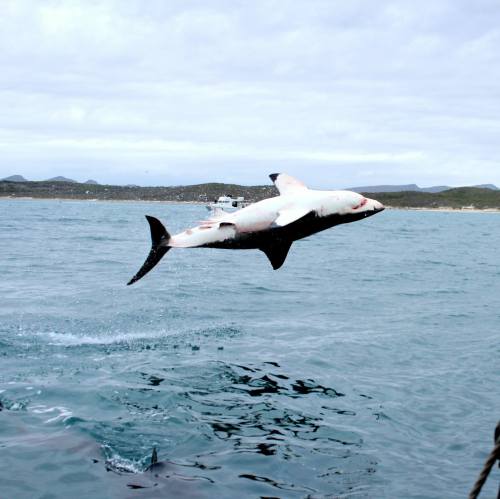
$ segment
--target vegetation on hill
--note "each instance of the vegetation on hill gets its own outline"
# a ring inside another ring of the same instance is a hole
[[[14,182],[0,181],[0,196],[47,198],[115,200],[129,200],[191,202],[212,202],[222,195],[243,196],[246,200],[254,202],[259,200],[277,195],[277,191],[273,185],[263,186],[244,186],[229,184],[213,183],[183,186],[155,187],[101,185],[54,181],[26,182]]]
[[[0,181],[0,197],[7,197],[58,198],[65,199],[154,201],[189,202],[212,202],[222,195],[243,196],[248,202],[254,202],[279,194],[273,185],[261,186],[244,186],[231,184],[213,183],[184,186],[152,187],[100,185],[55,181],[29,182],[18,182]],[[413,191],[365,193],[368,197],[375,198],[387,206],[401,208],[449,208],[460,209],[473,207],[479,209],[500,209],[500,191],[473,187],[461,187],[436,193]]]
[[[411,191],[376,193],[377,194],[365,193],[368,197],[373,197],[387,206],[401,208],[449,208],[460,209],[465,208],[488,209],[500,209],[500,191],[486,188],[468,187],[459,187],[436,193]]]

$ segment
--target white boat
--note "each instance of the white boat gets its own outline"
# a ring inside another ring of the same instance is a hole
[[[211,203],[206,206],[209,211],[213,211],[222,210],[226,212],[232,212],[242,208],[249,204],[244,201],[244,197],[237,197],[233,198],[232,196],[220,196],[217,200]]]

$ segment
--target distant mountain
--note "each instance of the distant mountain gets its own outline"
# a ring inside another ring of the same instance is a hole
[[[100,184],[96,181],[92,179],[90,179],[86,181],[85,180],[84,184],[99,185]]]
[[[419,186],[415,184],[407,184],[405,185],[385,185],[365,186],[349,188],[347,189],[356,192],[368,192],[372,193],[381,192],[390,192],[413,191],[419,191],[421,190]]]
[[[357,192],[367,192],[371,193],[390,192],[417,192],[438,193],[452,189],[454,187],[446,186],[434,186],[422,188],[415,184],[407,184],[405,185],[381,185],[369,186],[355,187],[348,189]],[[494,190],[499,190],[494,184],[482,184],[473,186],[472,187]]]
[[[13,175],[2,179],[0,179],[4,181],[15,182],[25,182],[29,181],[22,176],[20,175]]]
[[[416,190],[420,192],[437,193],[442,192],[453,188],[449,186],[432,186],[430,187],[423,188],[419,188]]]
[[[46,180],[49,181],[60,182],[64,182],[77,183],[77,181],[61,176],[57,176]]]

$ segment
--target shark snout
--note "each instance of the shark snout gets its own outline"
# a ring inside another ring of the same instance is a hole
[[[383,204],[376,200],[373,200],[373,210],[377,213],[384,210],[385,208]]]
[[[375,214],[385,209],[384,205],[378,201],[373,199],[367,198],[367,201],[364,207],[366,212],[370,214],[370,215]]]

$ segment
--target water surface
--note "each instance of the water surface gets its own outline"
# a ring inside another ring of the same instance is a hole
[[[144,213],[160,217],[172,234],[206,217],[204,206],[125,203],[1,200],[0,205],[0,465],[1,497],[30,498],[113,497],[282,497],[457,498],[466,496],[492,446],[492,433],[500,412],[498,327],[500,315],[500,215],[496,213],[453,213],[386,211],[370,219],[333,229],[294,244],[283,268],[274,272],[263,253],[256,251],[172,250],[154,271],[131,288],[125,286],[149,250],[149,233]],[[484,498],[496,495],[497,469],[487,484]],[[145,472],[154,446],[162,466]]]

